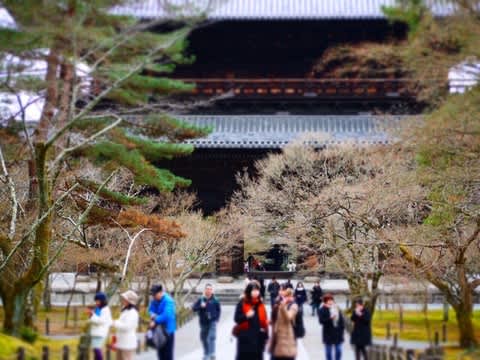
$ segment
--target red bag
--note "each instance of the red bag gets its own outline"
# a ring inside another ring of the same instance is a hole
[[[108,348],[113,351],[116,351],[116,346],[117,340],[116,335],[112,335],[110,341],[108,345]]]
[[[232,330],[232,334],[234,337],[238,337],[239,336],[241,331],[241,327],[240,324],[237,324],[233,326]]]

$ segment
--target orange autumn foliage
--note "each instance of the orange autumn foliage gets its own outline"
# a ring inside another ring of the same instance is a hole
[[[118,217],[118,221],[122,226],[131,227],[142,227],[147,228],[156,235],[163,238],[173,239],[177,239],[185,237],[186,233],[182,231],[181,226],[175,221],[163,218],[156,214],[146,214],[138,210],[130,208],[121,212]]]

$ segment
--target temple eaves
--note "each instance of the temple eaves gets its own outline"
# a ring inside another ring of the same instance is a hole
[[[194,125],[213,128],[212,132],[208,137],[186,141],[198,148],[257,148],[276,149],[281,148],[293,142],[302,143],[318,147],[322,147],[334,144],[386,144],[394,140],[394,134],[400,127],[400,123],[412,116],[374,115],[188,115],[176,117]]]
[[[394,0],[266,0],[198,0],[194,2],[182,0],[133,0],[115,7],[111,10],[111,14],[132,16],[145,19],[187,17],[204,13],[209,20],[268,20],[309,19],[313,20],[326,19],[381,19],[386,18],[381,7],[386,6],[394,6],[398,3]],[[453,5],[447,1],[440,2],[432,0],[427,0],[434,16],[445,16],[452,13]]]

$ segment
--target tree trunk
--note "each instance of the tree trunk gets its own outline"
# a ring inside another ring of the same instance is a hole
[[[473,322],[473,308],[472,304],[464,304],[454,307],[456,313],[456,317],[459,330],[459,345],[463,348],[470,348],[476,346],[478,343],[475,337]]]
[[[368,280],[360,275],[362,274],[351,274],[347,277],[347,281],[349,285],[350,293],[351,305],[353,310],[354,300],[358,298],[363,298],[369,295],[368,284]]]
[[[43,292],[43,302],[45,310],[45,311],[50,312],[52,308],[51,301],[51,290],[50,277],[50,273],[48,272],[45,279],[45,286]]]
[[[20,334],[20,330],[25,324],[25,305],[27,302],[27,296],[28,292],[23,289],[15,290],[2,294],[3,309],[4,311],[3,328],[4,332],[11,335],[17,336]]]
[[[96,275],[96,293],[98,293],[102,291],[102,272],[97,270]]]
[[[383,273],[379,272],[375,272],[373,275],[371,289],[369,296],[365,304],[365,305],[370,312],[372,319],[374,315],[379,294],[378,291],[378,287],[380,279]]]

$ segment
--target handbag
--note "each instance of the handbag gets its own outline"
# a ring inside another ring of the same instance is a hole
[[[241,331],[241,327],[240,324],[235,324],[232,329],[232,334],[234,337],[238,337],[239,336]]]
[[[157,325],[153,328],[151,328],[147,330],[145,337],[145,341],[147,346],[155,349],[159,349],[163,348],[166,344],[168,340],[168,335],[163,325]]]

